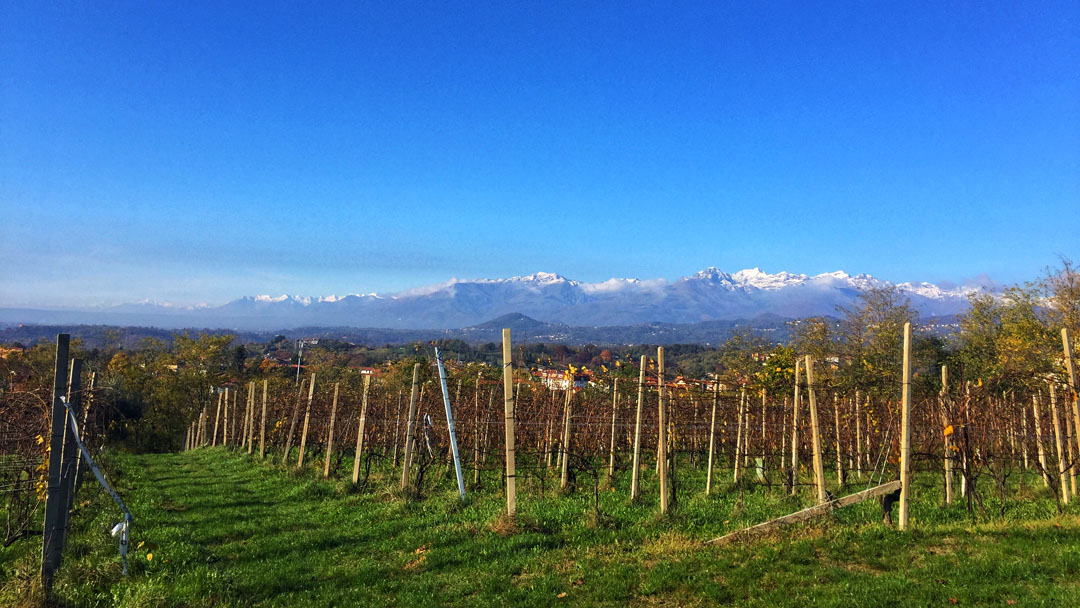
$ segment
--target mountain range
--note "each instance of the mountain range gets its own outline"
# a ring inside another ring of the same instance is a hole
[[[811,276],[786,272],[769,274],[755,267],[730,274],[713,267],[677,280],[616,278],[594,283],[577,281],[546,272],[503,279],[450,280],[444,283],[384,295],[372,293],[317,297],[255,295],[243,297],[220,306],[181,306],[148,302],[85,310],[0,309],[0,322],[21,323],[140,325],[168,328],[205,327],[263,331],[311,326],[404,329],[457,329],[473,327],[505,314],[519,313],[542,322],[580,327],[626,326],[653,323],[680,324],[764,318],[791,318],[836,314],[837,306],[849,306],[862,289],[894,285],[866,274],[852,275],[839,271]],[[946,316],[964,311],[971,293],[996,287],[990,281],[960,285],[911,282],[894,284],[924,316]]]

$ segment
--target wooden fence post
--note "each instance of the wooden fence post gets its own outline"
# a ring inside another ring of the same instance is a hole
[[[339,392],[339,383],[335,383],[334,388],[334,393],[328,431],[326,456],[325,457],[323,476],[327,479],[329,476],[331,459],[333,450],[334,438],[334,431]]]
[[[659,400],[658,412],[659,416],[658,441],[659,476],[660,488],[660,513],[666,514],[669,506],[667,452],[667,393],[665,382],[664,347],[658,347],[657,361]]]
[[[315,385],[315,374],[312,373],[308,387],[308,396],[306,405],[299,449],[299,453],[296,468],[301,468],[304,460],[306,448],[306,442],[308,434],[311,410]]]
[[[260,424],[260,438],[259,457],[261,461],[265,456],[265,437],[266,427],[268,387],[268,379],[263,379],[262,402],[262,406]]]
[[[714,382],[713,399],[709,437],[708,458],[707,469],[706,492],[707,495],[711,493],[711,489],[714,461],[715,433],[717,406],[718,408],[719,382]]]
[[[903,333],[902,397],[901,458],[900,466],[901,488],[901,494],[899,504],[899,530],[905,530],[909,522],[909,503],[911,492],[911,400],[910,392],[911,370],[910,354],[911,344],[911,324],[909,322],[904,324]]]
[[[401,490],[405,490],[409,488],[410,480],[410,469],[412,462],[412,455],[414,440],[417,405],[418,405],[419,377],[420,363],[415,363],[413,369],[409,408],[407,422],[405,440],[405,447],[402,471],[401,486]]]
[[[504,394],[505,434],[506,466],[506,484],[507,514],[512,517],[516,514],[516,477],[515,454],[515,400],[513,390],[513,378],[511,340],[510,328],[504,328],[502,334],[503,374]]]
[[[647,359],[645,355],[641,355],[640,360],[638,391],[634,435],[632,466],[632,477],[630,497],[631,501],[635,499],[638,494],[640,469],[639,462],[641,435],[641,426],[644,396],[645,390],[645,376]]]
[[[61,565],[63,545],[63,518],[62,511],[66,506],[66,500],[62,493],[62,460],[67,414],[63,402],[66,385],[65,375],[68,370],[69,344],[70,340],[69,334],[58,334],[55,355],[52,402],[52,415],[49,440],[50,444],[48,478],[46,498],[41,571],[41,580],[46,596],[51,595],[55,573]]]
[[[364,436],[366,421],[366,415],[368,403],[368,397],[371,375],[364,376],[361,412],[359,421],[352,479],[353,484],[358,483],[360,466],[364,445]]]
[[[813,358],[809,355],[805,355],[805,371],[807,382],[808,399],[811,418],[813,453],[813,462],[818,504],[826,502],[826,493],[821,448],[820,429],[815,390],[813,380]]]

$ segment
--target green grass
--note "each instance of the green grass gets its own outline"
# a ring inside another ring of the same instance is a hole
[[[290,471],[218,448],[166,455],[110,454],[110,475],[135,516],[130,577],[122,578],[115,540],[104,533],[120,516],[110,498],[89,482],[84,489],[55,591],[63,604],[77,606],[325,606],[655,605],[863,606],[1012,605],[1080,605],[1080,519],[1073,507],[1060,517],[1038,480],[1029,477],[1022,501],[1010,499],[1001,518],[988,478],[983,482],[988,515],[973,525],[961,504],[941,509],[937,475],[920,476],[912,511],[913,529],[903,533],[882,526],[877,502],[867,502],[752,543],[724,547],[706,546],[701,541],[807,506],[811,497],[790,498],[777,488],[719,486],[713,495],[704,497],[702,473],[688,469],[679,476],[679,504],[668,518],[658,516],[651,470],[644,473],[643,500],[633,506],[626,501],[629,473],[618,474],[614,488],[601,492],[601,518],[591,515],[592,480],[579,475],[580,490],[569,494],[540,496],[536,487],[518,491],[519,517],[512,524],[499,516],[505,505],[495,473],[487,473],[486,488],[459,502],[451,473],[437,470],[421,500],[406,500],[395,489],[391,471],[376,472],[365,490],[354,489],[348,482],[320,480],[315,470]],[[0,551],[4,584],[0,606],[25,601],[40,549],[40,538]]]

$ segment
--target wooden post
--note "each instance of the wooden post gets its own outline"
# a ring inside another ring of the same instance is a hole
[[[860,480],[863,478],[863,451],[861,417],[861,397],[859,389],[856,389],[854,403],[854,412],[856,424],[856,428],[855,449],[857,461],[856,467],[857,475]],[[867,427],[867,433],[871,430]]]
[[[308,395],[303,424],[298,458],[296,468],[301,468],[304,460],[306,448],[306,441],[308,433],[313,396],[315,384],[315,375],[313,372],[308,385]]]
[[[800,360],[796,356],[794,375],[794,390],[792,424],[791,467],[791,478],[792,482],[791,495],[795,496],[798,492],[799,464],[799,431],[800,405],[800,386],[799,382],[800,374]]]
[[[76,441],[65,411],[64,439],[61,466],[61,486],[62,504],[61,513],[62,517],[61,524],[62,537],[61,552],[65,546],[69,528],[70,512],[74,499],[74,490],[76,455],[79,451]],[[81,407],[81,389],[82,359],[71,359],[67,387],[67,402],[73,415],[77,420]]]
[[[706,488],[706,495],[711,494],[712,476],[713,474],[715,439],[716,415],[718,406],[719,386],[719,382],[714,382],[713,398],[709,438]]]
[[[568,470],[571,430],[571,423],[574,391],[573,384],[573,380],[571,379],[570,387],[566,390],[566,396],[564,406],[564,426],[560,448],[560,488],[565,490],[568,484]]]
[[[835,445],[837,457],[837,469],[838,487],[842,487],[846,484],[845,471],[843,463],[843,454],[841,438],[841,432],[839,412],[838,397],[837,393],[833,391],[834,422],[835,434]]]
[[[299,390],[290,419],[290,425],[284,448],[284,452],[282,458],[282,466],[286,465],[290,454],[295,430],[299,417],[299,410],[304,391],[306,387],[307,380],[306,378],[301,381]]]
[[[502,335],[504,399],[505,429],[506,471],[506,484],[507,514],[512,517],[516,514],[516,474],[514,437],[515,439],[515,400],[513,392],[513,378],[511,340],[510,328],[503,328]],[[564,460],[564,471],[566,466]]]
[[[731,533],[725,536],[710,540],[705,544],[717,544],[722,546],[740,540],[748,540],[774,531],[786,525],[803,521],[826,514],[836,509],[848,506],[893,492],[900,487],[900,481],[893,481],[888,483],[837,499],[833,500],[772,520]]]
[[[910,392],[911,370],[910,354],[911,344],[911,325],[910,322],[904,324],[903,335],[902,398],[901,458],[900,467],[901,494],[899,504],[899,530],[905,530],[909,522],[909,503],[911,492],[910,482],[911,476],[911,401]]]
[[[610,484],[614,472],[615,450],[615,434],[617,415],[617,390],[618,378],[614,378],[612,386],[612,412],[609,455],[609,460],[607,472],[607,476]]]
[[[223,427],[222,431],[223,439],[223,445],[227,447],[231,438],[230,429],[230,423],[235,414],[235,391],[226,386],[226,392],[224,396]],[[230,395],[233,399],[232,405],[230,402]]]
[[[360,466],[364,445],[364,434],[365,430],[369,388],[371,376],[364,376],[363,383],[362,403],[357,436],[352,479],[353,485],[359,482],[359,476]]]
[[[665,382],[664,347],[658,347],[657,362],[659,405],[658,409],[659,417],[658,438],[659,454],[660,512],[665,515],[668,510],[668,503],[669,499],[668,488],[667,449],[667,393]]]
[[[820,430],[815,391],[813,380],[813,358],[809,355],[805,355],[805,362],[808,396],[811,419],[813,451],[813,464],[817,495],[817,500],[819,504],[826,502],[826,492],[821,449]]]
[[[647,358],[643,354],[640,359],[638,390],[634,435],[632,463],[632,477],[630,499],[635,500],[638,494],[640,469],[639,462],[641,435],[641,427],[643,406],[645,387],[645,377]]]
[[[734,472],[733,479],[734,483],[738,483],[741,472],[741,467],[743,446],[744,412],[746,408],[746,396],[745,385],[740,389],[740,399],[737,414],[737,439],[735,447],[735,453]]]
[[[251,385],[249,382],[249,389],[247,398],[245,401],[245,406],[243,412],[242,419],[240,423],[239,446],[241,450],[245,448],[245,441],[246,437],[248,414],[250,406],[251,396]]]
[[[1039,398],[1037,393],[1032,393],[1032,399],[1033,415],[1036,438],[1037,457],[1040,465],[1041,476],[1044,482],[1044,486],[1049,487],[1049,471],[1045,454],[1041,428],[1039,408]]]
[[[939,396],[939,408],[941,412],[941,418],[943,431],[944,451],[943,468],[944,466],[944,498],[946,506],[952,504],[953,499],[952,480],[952,465],[951,442],[950,435],[944,433],[949,426],[947,399],[948,373],[948,369],[946,365],[941,366],[941,380],[942,386]]]
[[[481,438],[480,421],[480,392],[482,374],[478,373],[474,395],[474,435],[473,439],[474,443],[474,477],[473,481],[474,485],[480,484],[480,442]]]
[[[1049,385],[1052,420],[1054,429],[1060,479],[1061,496],[1065,505],[1069,504],[1069,490],[1067,482],[1065,452],[1064,448],[1057,407],[1056,387],[1051,381]]]
[[[211,441],[211,447],[216,446],[218,435],[219,423],[222,412],[223,392],[218,391],[218,399],[214,425],[214,432]]]
[[[1071,410],[1073,422],[1074,436],[1078,449],[1080,449],[1080,402],[1078,402],[1078,391],[1070,338],[1069,337],[1068,329],[1063,327],[1061,332],[1063,345],[1063,352],[1069,380],[1069,395],[1067,400],[1067,404],[1071,404]],[[1068,416],[1070,407],[1066,404],[1066,416]],[[1070,470],[1075,472],[1075,467],[1071,467]]]
[[[248,421],[247,454],[253,454],[255,411],[255,381],[250,381],[249,398],[250,405],[249,406]]]
[[[555,407],[557,394],[557,390],[553,388],[551,391],[551,401],[549,410],[546,416],[546,420],[544,442],[544,465],[547,469],[551,468],[552,464],[553,444],[554,440],[553,435],[553,430]]]
[[[332,402],[332,406],[327,438],[327,446],[325,458],[323,475],[325,479],[329,477],[331,459],[333,450],[335,426],[339,392],[339,383],[335,383],[334,388],[334,394]]]
[[[262,402],[262,406],[260,424],[260,438],[259,457],[261,461],[265,456],[265,438],[267,411],[268,383],[268,379],[263,379]]]
[[[63,484],[61,476],[64,441],[64,431],[67,426],[67,414],[63,402],[66,385],[65,381],[68,365],[70,334],[58,334],[55,354],[50,435],[49,464],[44,523],[41,574],[42,585],[46,596],[51,595],[55,573],[61,565],[63,546],[63,509],[68,505],[62,493]]]
[[[399,388],[397,400],[397,405],[395,408],[395,429],[393,453],[392,461],[395,468],[398,466],[399,446],[401,436],[400,431],[401,411],[402,393]]]
[[[412,454],[414,446],[414,439],[419,390],[419,377],[420,363],[415,363],[413,369],[409,408],[407,420],[405,440],[405,447],[402,471],[401,486],[401,490],[405,490],[409,488],[410,482],[410,470],[412,462]]]

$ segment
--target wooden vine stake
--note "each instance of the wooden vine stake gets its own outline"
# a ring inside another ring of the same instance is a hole
[[[642,355],[640,359],[638,390],[634,435],[632,463],[632,478],[631,485],[630,500],[634,500],[638,494],[640,469],[639,462],[641,435],[641,426],[644,396],[645,390],[646,356]]]
[[[418,389],[420,364],[416,363],[413,369],[409,408],[407,420],[405,440],[405,445],[401,483],[401,489],[405,490],[409,488],[410,480],[410,469],[412,462],[412,454],[414,446],[414,440],[418,394]]]
[[[1063,350],[1068,376],[1070,390],[1067,402],[1071,404],[1074,434],[1078,449],[1080,451],[1080,403],[1078,403],[1078,396],[1077,383],[1072,353],[1071,344],[1067,327],[1062,329],[1061,333],[1062,337]],[[1075,466],[1071,469],[1075,472]],[[1068,416],[1068,410],[1065,415]]]
[[[306,442],[308,434],[313,396],[315,385],[315,375],[312,373],[308,388],[308,395],[300,441],[299,454],[296,467],[301,468],[304,460],[306,448]]]
[[[217,442],[219,423],[222,412],[223,393],[218,391],[218,398],[214,426],[214,431],[211,440],[211,447],[216,446]]]
[[[290,420],[290,425],[282,458],[282,466],[286,465],[290,454],[296,426],[298,422],[300,404],[306,385],[307,380],[305,377],[301,382]]]
[[[266,423],[267,414],[268,380],[264,378],[263,382],[262,393],[262,406],[260,422],[259,455],[260,460],[264,459],[265,455],[265,445]]]
[[[615,435],[617,415],[618,378],[614,378],[612,386],[612,413],[610,439],[609,454],[609,461],[607,471],[607,475],[609,484],[614,474],[615,454]]]
[[[899,505],[899,519],[898,528],[903,531],[907,528],[909,521],[910,482],[911,476],[911,403],[910,392],[911,370],[910,354],[911,338],[911,325],[910,322],[904,324],[903,335],[902,403],[901,456],[900,469],[901,493]]]
[[[793,404],[792,427],[791,464],[791,476],[792,484],[791,493],[794,497],[798,492],[799,464],[799,431],[800,405],[800,387],[799,383],[800,373],[800,360],[796,358],[794,374],[794,391]]]
[[[1045,487],[1050,487],[1049,476],[1049,472],[1044,447],[1041,427],[1039,407],[1039,396],[1035,392],[1032,396],[1033,417],[1036,436],[1036,442],[1037,456],[1040,467],[1040,471]]]
[[[743,421],[746,401],[745,385],[740,389],[740,399],[737,414],[737,435],[735,447],[734,472],[733,477],[734,483],[738,483],[741,473],[741,456],[743,449],[743,433],[744,425]]]
[[[329,478],[330,466],[334,441],[334,434],[339,393],[339,383],[335,383],[334,388],[334,394],[332,402],[331,414],[329,424],[327,440],[327,448],[325,458],[323,474],[324,478]]]
[[[364,376],[361,411],[359,420],[352,478],[352,483],[356,484],[359,480],[360,465],[364,446],[364,437],[369,389],[371,376]]]
[[[952,478],[951,435],[951,431],[949,423],[947,403],[948,369],[946,365],[941,366],[941,382],[942,386],[939,395],[939,407],[941,415],[941,420],[943,432],[944,452],[943,466],[944,474],[944,501],[946,505],[950,505],[953,501]]]
[[[1051,408],[1052,421],[1054,430],[1058,461],[1058,466],[1060,478],[1060,487],[1063,504],[1069,504],[1069,489],[1067,484],[1067,480],[1065,454],[1057,406],[1056,388],[1052,381],[1049,385]]]
[[[713,398],[709,438],[706,489],[707,496],[711,492],[714,458],[716,417],[720,384],[714,382]]]
[[[665,384],[664,357],[664,347],[658,347],[657,364],[659,400],[658,411],[659,415],[658,436],[658,457],[660,492],[660,512],[665,515],[668,510],[669,493],[668,484],[667,449],[667,392]]]
[[[230,408],[229,403],[229,398],[230,392],[229,387],[225,387],[224,398],[223,396],[224,406],[222,426],[223,445],[227,447],[229,440],[229,412]]]
[[[566,392],[566,396],[564,406],[564,425],[563,434],[561,442],[560,475],[560,489],[564,490],[568,487],[569,471],[569,456],[571,432],[571,422],[573,403],[574,389],[573,382],[573,375],[569,374],[569,386]]]
[[[246,428],[247,428],[246,443],[247,453],[250,454],[253,452],[254,426],[255,396],[255,382],[251,381],[249,384],[248,406]]]
[[[826,492],[821,447],[820,430],[815,390],[813,380],[813,358],[809,355],[805,356],[805,367],[811,423],[814,473],[818,504],[826,503]]]
[[[503,328],[502,334],[503,375],[504,397],[505,433],[507,514],[512,518],[516,513],[516,499],[515,434],[515,402],[513,382],[511,335],[509,328]]]

